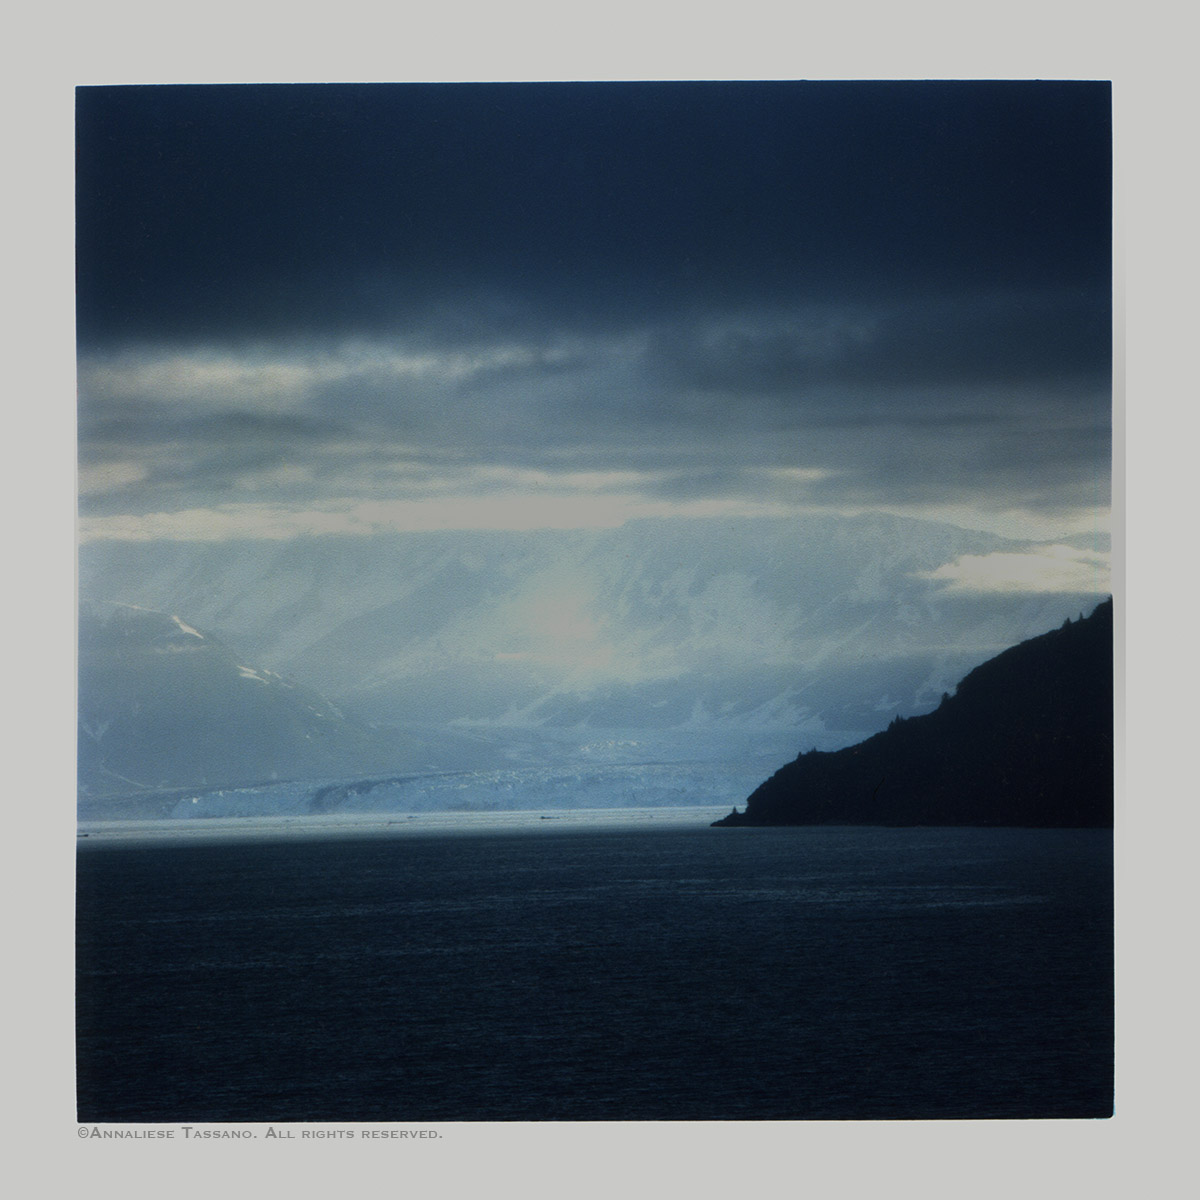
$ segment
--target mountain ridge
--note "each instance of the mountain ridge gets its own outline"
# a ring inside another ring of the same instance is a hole
[[[969,672],[933,712],[906,719],[897,717],[885,731],[838,751],[808,751],[781,768],[748,797],[745,810],[735,809],[716,826],[868,824],[875,825],[959,825],[1053,827],[1111,827],[1113,818],[1113,604],[1110,598],[1085,617],[1013,646]]]
[[[278,543],[86,543],[79,552],[83,593],[184,615],[265,667],[319,691],[363,722],[406,729],[425,723],[483,731],[589,728],[771,730],[785,747],[794,732],[825,750],[845,746],[881,729],[894,714],[930,711],[942,691],[990,653],[1050,626],[1100,597],[1071,593],[971,593],[932,577],[964,556],[1020,551],[1029,544],[942,523],[900,517],[808,515],[802,519],[748,518],[642,519],[613,529],[399,533],[367,539],[331,535]]]
[[[78,780],[81,797],[113,796],[180,786],[251,784],[300,776],[339,774],[392,767],[400,757],[400,739],[385,737],[349,717],[318,692],[256,665],[252,665],[221,641],[180,617],[132,605],[82,600],[79,606]]]

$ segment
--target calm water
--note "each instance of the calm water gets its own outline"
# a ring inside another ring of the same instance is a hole
[[[83,841],[78,859],[78,1102],[81,1121],[236,1121],[681,1120],[1100,1117],[1112,1114],[1111,833],[1094,831],[809,829],[714,830],[697,826],[627,829],[574,824],[559,830],[393,835],[144,845]]]

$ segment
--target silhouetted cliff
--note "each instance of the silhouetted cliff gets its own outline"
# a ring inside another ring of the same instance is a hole
[[[999,825],[1045,827],[1111,827],[1113,814],[1113,607],[1111,599],[1098,606],[1091,615],[1009,649],[970,672],[935,711],[924,716],[894,721],[888,729],[861,743],[836,752],[808,752],[782,768],[750,796],[744,813],[736,810],[716,825],[845,824],[900,825]]]

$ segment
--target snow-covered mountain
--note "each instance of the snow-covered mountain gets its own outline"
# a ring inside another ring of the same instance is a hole
[[[79,775],[81,796],[98,796],[188,785],[246,784],[268,780],[363,773],[396,766],[411,748],[353,721],[322,696],[267,669],[249,665],[221,643],[180,617],[133,607],[83,601],[79,618]]]
[[[947,587],[929,576],[963,557],[1021,550],[1021,543],[944,524],[886,516],[813,516],[803,520],[761,519],[639,520],[614,529],[516,532],[454,532],[314,537],[283,542],[91,542],[80,549],[83,594],[184,615],[268,668],[315,689],[363,721],[408,730],[429,727],[513,746],[538,734],[546,747],[593,744],[602,730],[615,741],[652,739],[678,761],[682,744],[728,743],[774,731],[796,749],[845,745],[887,725],[894,716],[927,712],[967,669],[1095,604],[1094,593],[985,593]],[[469,745],[461,740],[439,764],[447,768],[487,765],[450,759]]]

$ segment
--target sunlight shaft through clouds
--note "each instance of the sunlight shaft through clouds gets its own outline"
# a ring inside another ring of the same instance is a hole
[[[487,721],[696,729],[710,721],[848,732],[929,703],[984,654],[1049,626],[1108,588],[1111,455],[1111,92],[1105,83],[746,83],[79,88],[77,99],[78,524],[81,592],[170,612],[247,650],[241,661],[288,673],[389,723]]]

